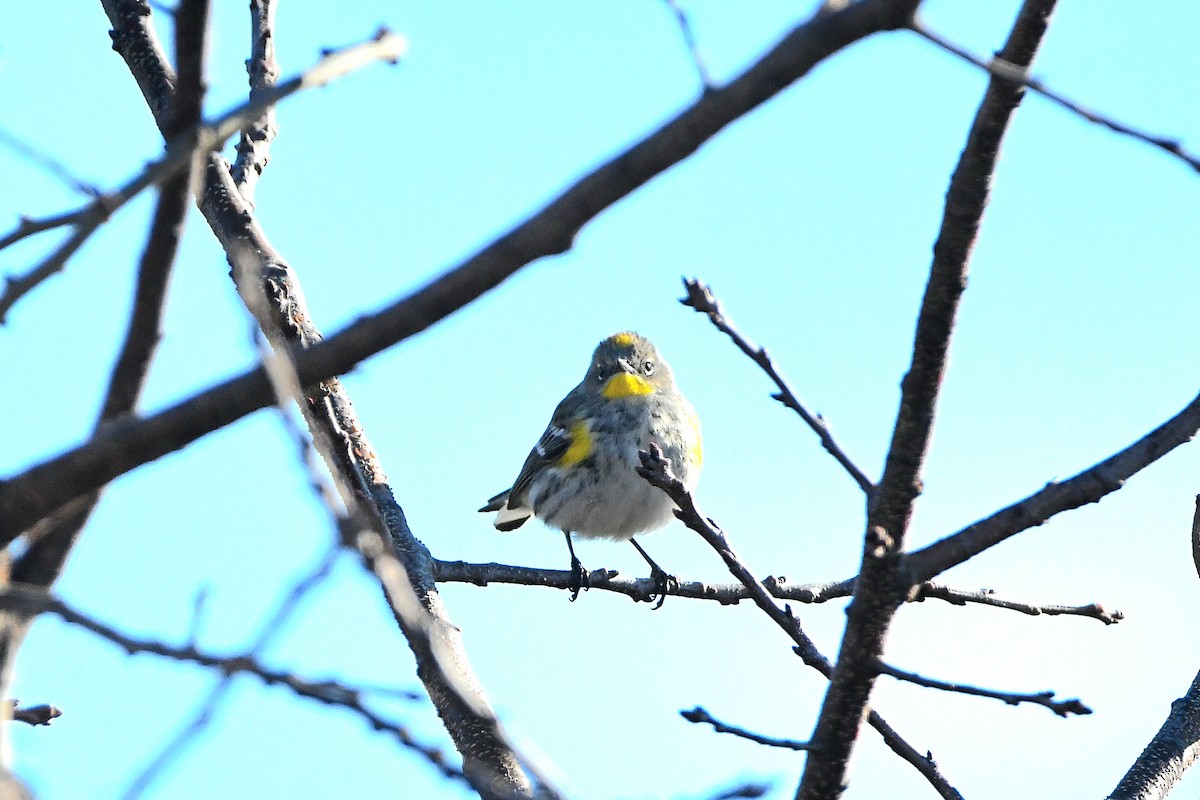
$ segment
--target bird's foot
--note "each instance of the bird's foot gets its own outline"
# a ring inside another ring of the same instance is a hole
[[[679,590],[679,580],[673,575],[667,573],[656,565],[653,565],[650,578],[654,588],[647,598],[647,602],[658,602],[654,605],[653,610],[661,608],[668,593]]]
[[[580,591],[588,589],[590,586],[589,574],[578,559],[572,555],[572,559],[569,582],[569,587],[571,590],[570,602],[574,602],[579,595]]]

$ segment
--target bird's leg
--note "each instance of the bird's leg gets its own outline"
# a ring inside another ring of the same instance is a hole
[[[571,571],[569,587],[572,592],[570,599],[574,603],[582,589],[586,590],[590,585],[587,572],[577,557],[573,547],[573,543],[570,531],[564,530],[564,534],[571,558]]]
[[[662,606],[668,593],[673,589],[678,589],[679,585],[677,578],[663,570],[646,552],[635,539],[630,539],[631,543],[651,568],[650,578],[654,585],[654,592],[648,598],[648,602],[652,602],[657,598],[657,603],[654,607],[655,611]]]

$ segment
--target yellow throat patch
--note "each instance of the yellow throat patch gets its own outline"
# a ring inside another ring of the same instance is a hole
[[[609,379],[602,388],[601,395],[607,399],[617,399],[626,397],[651,394],[655,391],[652,385],[639,376],[624,372],[620,372]]]

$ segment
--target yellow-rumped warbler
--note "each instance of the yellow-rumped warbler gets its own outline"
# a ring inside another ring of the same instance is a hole
[[[656,443],[689,490],[695,486],[701,469],[702,449],[699,421],[693,407],[677,389],[671,370],[650,341],[634,332],[619,332],[598,344],[584,380],[558,404],[544,433],[530,453],[511,488],[493,497],[480,511],[497,511],[493,525],[501,531],[515,530],[533,515],[564,533],[570,553],[572,601],[587,584],[587,575],[573,549],[572,535],[630,541],[650,566],[660,602],[674,578],[661,569],[632,537],[636,534],[660,528],[672,519],[675,505],[665,493],[649,484],[635,472],[640,451]]]

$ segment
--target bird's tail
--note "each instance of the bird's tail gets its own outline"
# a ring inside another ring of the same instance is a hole
[[[516,529],[526,522],[532,515],[532,511],[529,507],[520,506],[513,508],[508,506],[509,490],[505,490],[493,497],[482,507],[478,511],[482,513],[497,512],[493,524],[498,530],[507,532]]]

